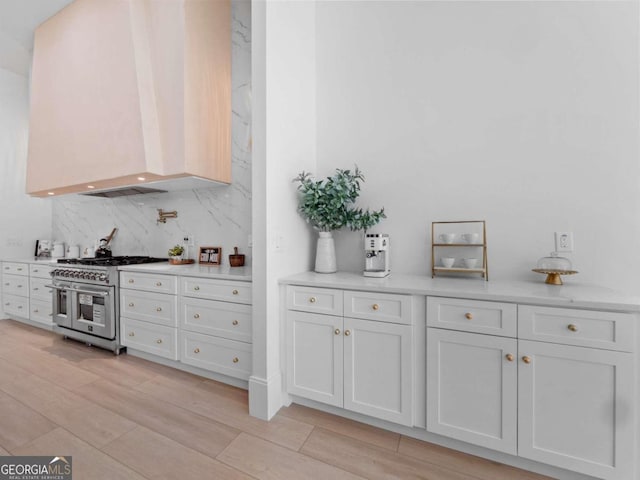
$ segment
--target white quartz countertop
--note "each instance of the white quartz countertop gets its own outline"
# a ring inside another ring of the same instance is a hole
[[[280,284],[355,290],[364,290],[377,292],[463,298],[518,303],[625,311],[640,312],[640,297],[629,296],[613,290],[593,285],[582,284],[569,280],[563,286],[548,285],[543,282],[517,280],[509,281],[486,281],[482,279],[431,277],[419,275],[392,274],[384,278],[376,278],[364,277],[361,273],[339,272],[332,274],[321,274],[313,272],[305,272],[280,279]]]
[[[205,278],[226,279],[240,281],[251,281],[251,267],[230,267],[226,265],[216,266],[205,266],[197,263],[186,265],[172,265],[166,262],[160,263],[153,263],[137,265],[119,266],[118,271],[126,271],[187,276]]]

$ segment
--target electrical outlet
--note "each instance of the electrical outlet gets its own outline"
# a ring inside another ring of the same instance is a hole
[[[185,245],[190,246],[195,246],[194,238],[192,235],[188,234],[184,234],[183,237],[183,241]]]
[[[574,247],[573,232],[555,232],[555,250],[558,252],[573,252]]]

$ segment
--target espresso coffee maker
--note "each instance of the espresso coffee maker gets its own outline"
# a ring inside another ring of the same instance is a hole
[[[369,277],[384,277],[390,274],[389,261],[389,234],[366,234],[364,246],[365,252],[365,267],[363,275]]]

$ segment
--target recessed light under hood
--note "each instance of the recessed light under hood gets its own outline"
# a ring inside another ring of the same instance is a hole
[[[80,194],[83,195],[96,197],[111,198],[115,198],[125,196],[145,194],[154,193],[166,193],[168,190],[162,190],[158,189],[139,186],[135,186],[131,187],[127,187],[95,192],[85,192]]]

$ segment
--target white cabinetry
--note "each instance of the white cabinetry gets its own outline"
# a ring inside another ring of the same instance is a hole
[[[492,334],[470,333],[481,331],[473,320],[487,318],[474,314],[479,302],[456,299],[453,308],[451,299],[428,297],[427,302],[427,430],[478,445],[603,479],[626,480],[633,477],[635,448],[635,396],[634,347],[637,318],[631,314],[522,305],[518,306],[518,316],[508,315],[499,322],[491,321]],[[505,304],[482,302],[484,311],[509,311]]]
[[[25,263],[9,262],[3,262],[2,267],[2,296],[3,310],[9,317],[29,318],[29,265]]]
[[[172,360],[177,360],[177,306],[176,289],[177,281],[176,276],[145,273],[121,272],[120,307],[121,311],[120,320],[121,342],[125,346]]]
[[[414,426],[414,372],[413,323],[414,298],[408,295],[384,294],[368,292],[353,292],[329,289],[290,286],[287,290],[287,315],[286,324],[287,346],[287,391],[292,394],[408,426]]]
[[[246,282],[190,277],[180,277],[180,362],[243,380],[248,380],[252,366],[252,329],[251,306],[252,294],[250,282]]]
[[[52,289],[47,286],[51,284],[51,277],[50,273],[53,267],[49,265],[29,264],[30,286],[30,309],[29,318],[32,322],[36,322],[50,328],[53,326],[52,315]]]

